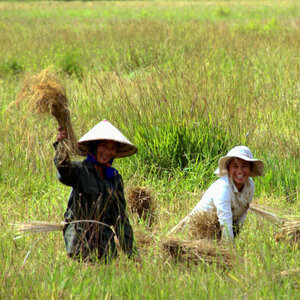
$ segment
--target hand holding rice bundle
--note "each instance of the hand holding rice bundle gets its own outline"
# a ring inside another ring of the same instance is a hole
[[[39,114],[49,114],[55,118],[61,128],[66,131],[68,138],[64,140],[65,148],[64,146],[65,153],[60,152],[62,157],[67,155],[67,151],[70,154],[79,154],[79,150],[77,146],[77,140],[71,124],[70,116],[69,103],[67,98],[65,89],[54,72],[49,67],[39,73],[37,75],[25,78],[22,88],[16,100],[13,104],[19,104],[22,102],[28,101],[27,106],[29,111],[33,111]]]

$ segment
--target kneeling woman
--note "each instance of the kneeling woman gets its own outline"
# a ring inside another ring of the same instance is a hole
[[[171,232],[175,232],[182,227],[191,222],[192,218],[200,212],[216,213],[222,233],[222,240],[233,240],[238,233],[242,225],[246,218],[249,206],[252,201],[254,193],[254,183],[250,177],[262,176],[264,165],[262,161],[258,159],[254,159],[252,154],[249,148],[245,146],[237,146],[228,152],[226,156],[222,157],[219,161],[219,167],[215,172],[220,178],[213,183],[206,191],[201,199],[188,216],[183,219]]]
[[[106,259],[116,257],[117,253],[114,239],[116,234],[120,244],[125,253],[130,257],[138,253],[133,240],[133,232],[126,211],[126,201],[124,196],[123,181],[117,170],[111,167],[114,158],[118,158],[133,155],[138,149],[133,145],[124,137],[120,131],[107,121],[105,119],[94,127],[79,140],[78,145],[79,147],[87,157],[84,161],[71,161],[68,157],[62,160],[59,157],[59,151],[57,150],[54,160],[58,173],[58,177],[59,181],[68,186],[72,187],[71,193],[69,197],[67,209],[64,215],[67,223],[64,229],[64,239],[68,256],[78,259],[89,260],[93,257]],[[63,146],[62,140],[68,136],[65,131],[59,129],[57,137],[56,150]]]

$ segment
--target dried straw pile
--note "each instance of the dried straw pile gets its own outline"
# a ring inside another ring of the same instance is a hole
[[[155,238],[154,239],[154,234],[150,232],[146,232],[141,230],[134,230],[134,236],[137,243],[137,247],[139,252],[142,253],[147,254],[150,248],[155,249],[157,244]]]
[[[25,78],[22,88],[14,104],[19,104],[22,102],[27,101],[28,109],[39,114],[49,114],[55,118],[61,128],[67,131],[68,137],[65,142],[65,144],[70,154],[79,154],[76,137],[71,124],[69,106],[67,96],[64,88],[56,76],[51,70],[52,69],[48,68],[38,73],[40,74],[34,76]]]
[[[189,229],[189,233],[192,238],[199,239],[215,239],[220,240],[221,238],[221,229],[217,214],[215,213],[201,212],[197,212],[199,213],[194,214],[190,220],[189,223],[190,227]]]
[[[232,258],[230,254],[229,250],[217,245],[211,241],[207,240],[208,239],[189,241],[185,240],[181,240],[173,237],[169,237],[162,241],[161,243],[163,250],[177,262],[185,262],[198,264],[199,263],[211,264],[215,263],[219,266],[232,267]]]
[[[137,186],[132,188],[128,191],[127,198],[129,209],[132,213],[137,213],[137,214],[140,219],[147,220],[148,218],[149,224],[150,225],[151,225],[154,217],[154,205],[151,194],[146,188]]]
[[[146,232],[139,230],[134,230],[134,235],[138,244],[139,248],[146,248],[152,246],[150,245],[154,243],[154,237],[149,233],[147,234]]]
[[[290,217],[291,219],[284,222],[282,228],[283,235],[291,239],[293,243],[298,244],[300,241],[300,218],[298,217],[293,217],[295,218]]]

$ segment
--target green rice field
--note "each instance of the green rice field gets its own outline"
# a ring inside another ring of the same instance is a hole
[[[300,299],[300,257],[298,244],[290,240],[276,238],[281,234],[281,227],[250,212],[241,233],[232,246],[226,245],[232,257],[232,266],[221,267],[217,264],[176,262],[162,250],[161,243],[166,237],[166,233],[190,212],[208,186],[217,178],[214,174],[219,158],[236,145],[247,145],[254,155],[265,162],[264,176],[255,178],[255,193],[253,202],[281,215],[300,215],[299,202],[300,158],[300,1],[169,1],[0,1],[0,8],[0,299]],[[132,157],[116,160],[113,165],[122,174],[126,195],[133,187],[143,187],[150,192],[156,209],[152,226],[130,212],[130,219],[134,230],[153,237],[153,243],[147,248],[140,242],[141,263],[127,259],[123,253],[110,264],[88,264],[75,262],[66,257],[62,232],[38,234],[16,239],[10,223],[32,221],[62,221],[70,189],[58,182],[53,162],[54,150],[53,146],[58,126],[54,119],[29,111],[25,103],[18,106],[13,104],[26,77],[36,74],[50,66],[64,85],[69,100],[72,123],[78,139],[102,119],[107,119],[122,131],[127,138],[138,147],[138,153]]]

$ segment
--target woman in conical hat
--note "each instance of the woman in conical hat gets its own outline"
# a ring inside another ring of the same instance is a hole
[[[173,228],[173,233],[192,221],[193,218],[200,212],[216,213],[221,232],[221,236],[223,240],[233,240],[246,218],[249,206],[252,201],[254,192],[254,181],[249,177],[257,177],[263,174],[264,165],[262,160],[254,159],[252,154],[249,148],[245,146],[236,146],[228,152],[226,156],[221,157],[219,161],[219,167],[215,172],[220,178],[213,183],[206,191],[201,199],[188,216],[183,219],[178,225]]]
[[[79,148],[86,157],[85,161],[72,161],[67,157],[61,161],[57,150],[54,160],[58,173],[58,179],[65,185],[72,187],[68,202],[67,210],[64,215],[67,224],[64,229],[64,239],[68,256],[75,258],[86,260],[90,260],[94,257],[101,259],[106,259],[116,257],[117,253],[114,239],[116,235],[122,248],[129,257],[138,253],[134,242],[132,229],[126,211],[126,201],[124,195],[123,183],[122,178],[116,169],[111,166],[114,158],[126,157],[137,153],[137,148],[129,142],[121,132],[108,121],[104,120],[99,123],[83,136],[78,143]],[[56,149],[63,146],[62,140],[67,138],[67,133],[59,128],[57,136]]]

